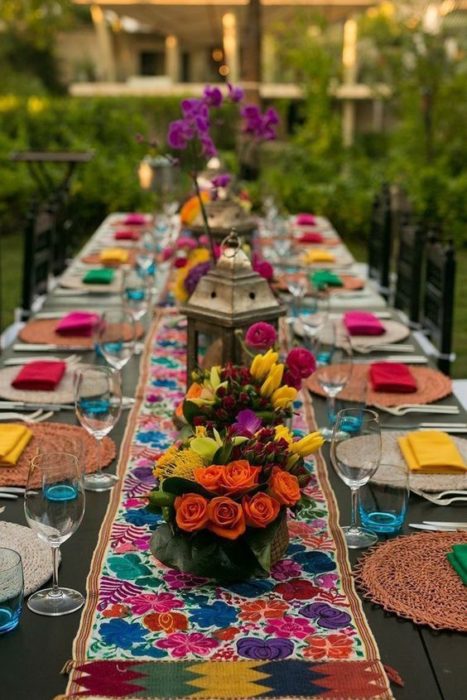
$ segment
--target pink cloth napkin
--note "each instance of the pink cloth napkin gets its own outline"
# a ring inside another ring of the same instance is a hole
[[[417,384],[415,378],[406,365],[399,363],[382,362],[378,363],[374,363],[370,366],[369,375],[374,392],[407,393],[414,393],[417,389]]]
[[[300,226],[304,226],[315,225],[316,223],[316,218],[312,214],[306,213],[300,213],[296,215],[296,225]]]
[[[146,216],[142,214],[136,213],[129,213],[125,218],[123,222],[126,225],[142,225],[146,224]]]
[[[313,243],[321,244],[324,240],[322,234],[318,232],[309,231],[301,235],[301,237],[297,241],[302,244],[309,244],[307,243],[315,244]]]
[[[12,382],[12,386],[19,390],[52,391],[58,386],[66,370],[66,363],[62,361],[33,361],[23,366]]]
[[[351,336],[357,335],[370,336],[378,336],[385,333],[385,327],[377,317],[373,314],[368,312],[351,311],[344,314],[344,324]]]
[[[64,336],[91,337],[94,329],[98,323],[100,318],[98,314],[76,311],[68,314],[61,319],[55,327],[55,331],[59,334]]]
[[[114,239],[117,240],[131,240],[135,241],[139,240],[140,236],[139,232],[130,230],[119,230],[114,233]]]

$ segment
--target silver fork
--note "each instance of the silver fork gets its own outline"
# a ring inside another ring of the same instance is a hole
[[[388,407],[377,404],[373,404],[377,409],[395,416],[402,416],[409,412],[419,413],[450,414],[455,415],[460,413],[459,407],[447,405],[446,406],[409,404],[404,404],[394,407]]]
[[[387,344],[375,345],[370,347],[353,343],[351,348],[360,354],[369,354],[379,352],[394,352],[409,353],[415,351],[415,346],[408,344]]]
[[[19,420],[24,422],[33,424],[42,422],[47,420],[54,415],[53,411],[44,412],[40,409],[30,414],[24,414],[16,412],[0,412],[0,421],[5,420]]]
[[[448,498],[441,498],[427,495],[425,492],[415,489],[411,487],[411,491],[417,495],[423,498],[436,505],[443,506],[447,506],[454,502],[467,502],[467,494],[463,496],[456,496]],[[449,491],[441,493],[450,493]]]

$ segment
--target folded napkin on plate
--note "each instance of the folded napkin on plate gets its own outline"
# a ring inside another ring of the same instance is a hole
[[[313,273],[310,277],[311,282],[316,289],[321,290],[328,286],[337,287],[342,287],[343,283],[340,277],[336,274],[331,271],[325,270],[320,270]]]
[[[321,249],[323,250],[312,250],[308,251],[305,255],[305,262],[310,264],[323,262],[326,263],[331,263],[335,262],[335,256],[327,250]]]
[[[321,233],[317,232],[310,232],[303,233],[297,240],[298,243],[305,244],[319,244],[323,243],[324,239]]]
[[[100,261],[105,264],[125,264],[128,260],[129,254],[127,250],[120,248],[104,248],[100,253]]]
[[[33,435],[31,430],[24,425],[4,423],[0,425],[0,467],[14,467],[17,463],[21,455],[31,439]]]
[[[58,386],[66,370],[66,363],[62,361],[33,361],[23,366],[12,382],[12,386],[19,390],[52,391]]]
[[[139,241],[140,235],[137,231],[127,230],[119,230],[114,233],[114,240],[122,240]]]
[[[146,217],[144,214],[136,213],[130,213],[124,218],[123,223],[127,225],[144,225],[146,222]]]
[[[99,321],[99,315],[94,313],[76,311],[68,314],[59,321],[55,327],[55,332],[64,336],[87,337],[91,337],[96,326]]]
[[[115,275],[115,271],[111,269],[91,269],[82,277],[82,282],[86,284],[94,284],[98,285],[101,284],[106,285],[110,284],[113,280]]]
[[[460,577],[465,586],[467,583],[467,544],[456,544],[452,546],[452,551],[447,553],[447,558],[449,562],[456,572]]]
[[[432,473],[455,474],[467,470],[465,463],[454,442],[449,435],[441,431],[429,430],[425,431],[411,432],[397,440],[405,460],[410,470],[417,473]]]
[[[311,226],[316,224],[316,218],[312,214],[306,213],[300,213],[296,215],[295,221],[296,225],[301,226]]]
[[[374,314],[368,312],[350,311],[345,313],[343,318],[344,324],[350,335],[374,336],[383,335],[386,331],[384,326],[381,322]]]
[[[377,363],[372,363],[369,370],[369,375],[373,390],[377,392],[404,393],[414,393],[417,389],[417,384],[415,378],[406,365],[400,363],[382,362]]]

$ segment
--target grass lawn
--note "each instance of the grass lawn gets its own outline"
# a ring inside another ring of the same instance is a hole
[[[19,306],[21,294],[22,258],[22,235],[2,236],[0,243],[0,290],[3,312],[0,322],[0,327],[3,328],[12,322],[14,309]],[[454,378],[467,378],[467,295],[464,291],[462,281],[467,278],[467,250],[462,250],[457,253],[457,274],[454,331],[454,350],[457,356],[452,373]],[[366,246],[350,243],[349,247],[357,260],[366,260]]]

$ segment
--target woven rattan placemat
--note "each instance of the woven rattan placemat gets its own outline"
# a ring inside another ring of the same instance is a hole
[[[18,374],[21,368],[14,366],[0,369],[0,396],[9,400],[37,404],[65,404],[74,402],[74,371],[68,366],[59,384],[55,390],[51,391],[19,390],[14,388],[11,383]]]
[[[448,629],[467,632],[466,588],[459,577],[449,563],[446,556],[454,544],[467,543],[467,532],[427,532],[396,538],[380,544],[368,551],[360,560],[355,570],[357,584],[366,596],[386,610],[410,619],[419,624],[425,624],[435,629]]]
[[[52,560],[51,549],[49,545],[41,540],[34,531],[27,527],[8,522],[0,522],[0,547],[5,547],[12,549],[20,554],[22,561],[24,580],[24,593],[26,596],[32,593],[38,589],[52,577]]]
[[[73,346],[85,347],[92,349],[94,342],[93,337],[86,337],[69,335],[65,336],[56,333],[55,329],[59,321],[55,319],[30,320],[19,333],[19,337],[22,342],[59,345],[64,347]],[[141,338],[144,334],[144,326],[140,323],[135,323],[137,338]],[[129,327],[125,338],[126,342],[132,338]]]
[[[128,254],[128,259],[123,263],[119,262],[111,263],[103,262],[100,257],[100,253],[92,253],[81,258],[81,262],[88,265],[100,265],[104,267],[119,268],[123,265],[129,266],[133,267],[136,263],[136,259],[138,252],[135,248],[129,249],[125,248]],[[115,247],[117,247],[118,241],[115,242]]]
[[[367,400],[368,405],[396,406],[401,404],[405,404],[409,401],[414,404],[425,404],[437,401],[452,393],[452,383],[449,377],[434,369],[425,367],[410,366],[410,370],[417,383],[417,391],[409,394],[405,394],[373,391],[370,386],[368,387]],[[361,389],[362,383],[368,382],[369,365],[354,364],[350,381],[338,396],[339,400],[356,401],[361,399],[362,393]],[[324,397],[326,395],[313,374],[307,381],[308,389],[314,393]],[[335,372],[340,372],[337,364]]]
[[[60,279],[60,286],[69,289],[73,289],[85,291],[88,293],[97,294],[120,294],[122,291],[123,279],[122,270],[116,268],[113,281],[109,284],[87,284],[82,281],[86,272],[81,269],[71,268],[65,272]],[[95,267],[101,267],[100,265]]]
[[[96,440],[82,428],[78,426],[48,422],[28,426],[33,433],[33,437],[24,451],[15,467],[0,467],[0,486],[26,486],[31,459],[41,452],[69,451],[78,447],[81,453],[79,457],[81,466],[85,467],[86,473],[91,473],[110,464],[116,455],[116,446],[111,438],[106,437],[102,440],[100,449],[97,449]],[[41,485],[38,480],[37,486]]]

